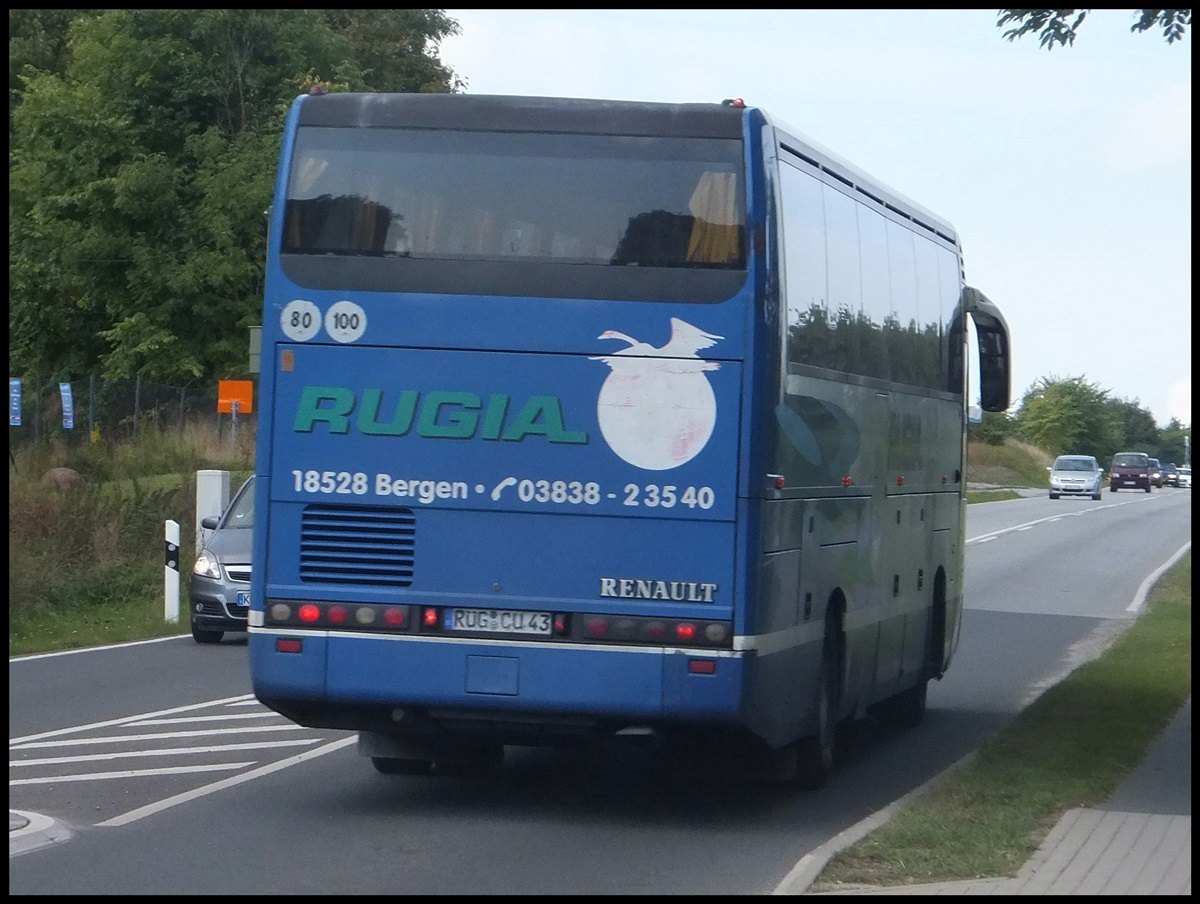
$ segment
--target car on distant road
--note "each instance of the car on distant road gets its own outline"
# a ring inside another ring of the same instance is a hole
[[[1114,455],[1110,465],[1109,474],[1110,493],[1122,488],[1132,488],[1141,489],[1148,493],[1151,492],[1152,486],[1150,479],[1150,458],[1145,452],[1121,452]]]
[[[1055,460],[1052,466],[1048,467],[1049,475],[1049,499],[1057,499],[1064,495],[1088,495],[1094,500],[1101,500],[1103,476],[1103,471],[1095,457],[1086,455],[1060,455]]]
[[[244,482],[220,516],[209,516],[202,519],[201,526],[212,532],[195,560],[189,583],[189,608],[192,636],[197,644],[218,644],[226,631],[243,632],[247,630],[250,595],[252,532],[254,513],[254,475]]]
[[[1162,471],[1160,461],[1155,458],[1148,458],[1149,479],[1152,486],[1158,488],[1162,488]]]
[[[1178,487],[1178,467],[1173,463],[1162,463],[1162,485]]]
[[[1178,486],[1181,488],[1191,488],[1191,470],[1190,466],[1181,466],[1178,470]]]

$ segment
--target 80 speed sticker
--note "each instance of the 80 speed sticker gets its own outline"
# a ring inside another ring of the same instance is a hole
[[[285,336],[293,341],[302,342],[307,341],[316,336],[322,326],[322,315],[316,305],[309,301],[298,299],[290,302],[284,307],[281,316],[281,328]]]

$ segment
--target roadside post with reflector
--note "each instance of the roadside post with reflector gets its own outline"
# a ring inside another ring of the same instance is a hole
[[[164,573],[165,605],[165,621],[173,624],[179,622],[179,591],[180,587],[179,560],[180,525],[171,519],[165,522],[165,568]]]

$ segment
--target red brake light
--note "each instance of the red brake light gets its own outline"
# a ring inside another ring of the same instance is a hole
[[[422,622],[425,627],[437,627],[439,623],[438,612],[436,608],[432,607],[428,607],[423,610],[422,617]]]
[[[383,619],[386,624],[395,627],[402,626],[406,620],[406,613],[404,609],[400,607],[390,607],[383,612]],[[426,610],[430,612],[436,610]],[[434,622],[436,625],[436,616]]]
[[[313,623],[319,620],[320,616],[320,610],[318,606],[310,603],[305,603],[300,606],[297,611],[297,617],[304,622]]]
[[[347,619],[348,615],[348,611],[344,606],[338,605],[334,605],[327,612],[327,616],[330,622],[337,624],[344,623]]]
[[[695,625],[686,622],[676,625],[675,630],[676,636],[679,640],[686,641],[690,641],[694,639],[697,633]]]

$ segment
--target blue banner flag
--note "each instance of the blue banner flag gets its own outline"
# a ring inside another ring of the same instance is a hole
[[[63,425],[64,429],[73,429],[74,425],[73,400],[71,387],[70,383],[63,382],[59,384],[62,401],[63,417]]]
[[[21,426],[22,387],[20,378],[10,378],[10,426]]]

